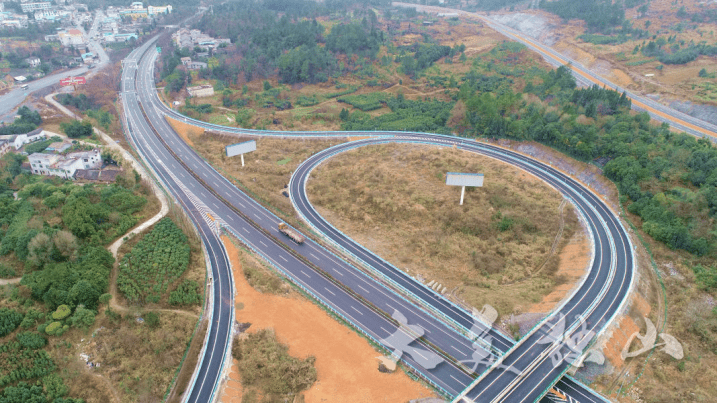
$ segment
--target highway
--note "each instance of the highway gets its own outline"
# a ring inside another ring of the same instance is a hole
[[[475,353],[470,339],[455,334],[451,334],[445,325],[441,326],[431,315],[393,295],[389,294],[372,280],[363,278],[361,274],[339,259],[329,254],[322,248],[307,241],[306,245],[299,247],[295,245],[286,245],[295,252],[301,251],[306,259],[312,265],[320,266],[318,273],[322,270],[330,276],[337,279],[357,295],[359,302],[371,301],[373,308],[379,307],[384,313],[384,318],[392,315],[392,311],[398,311],[406,316],[410,324],[417,324],[427,330],[425,341],[438,348],[436,351],[448,352],[457,359],[464,361]],[[190,167],[201,178],[203,183],[211,188],[220,195],[222,200],[230,200],[236,209],[240,209],[245,217],[253,217],[266,233],[276,232],[277,218],[272,216],[270,222],[262,222],[261,214],[268,213],[260,206],[254,206],[254,202],[239,191],[213,170],[186,145],[176,135],[166,123],[162,117],[162,113],[169,113],[166,107],[159,100],[154,92],[151,73],[152,69],[151,62],[146,65],[142,65],[140,69],[140,82],[145,81],[140,87],[140,95],[147,117],[153,124],[153,128],[164,138],[164,142],[183,160],[186,167]],[[601,318],[598,314],[588,317],[591,324],[590,330],[600,330],[608,321],[619,307],[622,300],[620,295],[625,296],[631,282],[631,270],[623,270],[622,281],[617,282],[622,288],[623,294],[617,293],[617,298],[603,298],[608,293],[604,286],[604,274],[616,271],[612,269],[622,259],[622,266],[631,265],[632,257],[630,250],[629,258],[610,258],[608,263],[606,258],[596,259],[599,270],[590,276],[590,281],[586,281],[585,290],[590,295],[577,299],[574,304],[566,304],[563,311],[571,315],[578,313],[596,313],[595,304],[586,304],[593,296],[597,300],[606,301],[600,308],[605,309]],[[455,396],[463,389],[461,384],[472,381],[472,376],[467,375],[465,369],[456,368],[453,364],[439,366],[431,371],[418,369],[421,374],[445,391],[448,395]],[[447,141],[461,141],[461,146],[467,148],[481,146],[474,142],[469,143],[464,139],[452,138],[423,134],[411,134],[405,141],[425,141],[429,136],[433,142],[445,145]],[[597,203],[601,203],[598,199],[569,178],[553,170],[547,177],[551,176],[560,178],[559,180],[575,188],[575,196],[591,198]],[[571,380],[566,380],[567,384],[558,384],[559,388],[564,391],[579,389],[593,400],[582,400],[583,401],[604,401],[598,396],[593,394]],[[336,268],[331,265],[337,265],[348,269],[347,273],[352,274],[361,279],[362,283],[352,283],[348,279],[340,278],[338,273],[332,273]],[[266,241],[258,242],[254,241],[250,247],[271,260],[271,252]],[[596,237],[604,241],[599,245],[615,244],[608,239],[612,236],[610,230],[603,229],[602,234],[596,229]],[[384,336],[375,330],[371,330],[371,323],[362,322],[356,326],[364,326],[375,335],[377,340]],[[596,211],[588,211],[588,215],[592,221],[594,228],[597,228],[596,222],[600,220]],[[436,368],[451,367],[458,371],[455,375],[451,373],[437,373]],[[318,298],[332,301],[337,299],[334,292],[328,293],[324,292]],[[598,256],[614,255],[615,248],[602,248]],[[451,314],[465,323],[466,315],[465,311]],[[311,277],[300,270],[300,273],[294,273],[292,280],[300,279],[305,280],[300,276]],[[156,54],[152,49],[142,61],[153,59]],[[537,169],[549,172],[553,169],[539,164]],[[576,321],[568,316],[568,328],[572,328]],[[366,288],[368,284],[381,291],[372,293]],[[507,350],[511,345],[493,346],[499,350]],[[484,373],[485,367],[477,366],[476,374]],[[180,169],[180,165],[169,167],[173,173]],[[220,210],[226,210],[222,205],[221,201],[214,206]],[[222,217],[226,214],[231,217],[230,211],[223,211],[218,216]],[[600,213],[612,215],[603,204],[604,210]],[[509,155],[505,158],[513,161],[517,155]],[[613,216],[608,222],[615,226],[616,220]],[[496,148],[490,152],[497,153],[505,151]],[[222,218],[225,223],[230,223],[232,218]],[[272,133],[276,135],[287,135],[287,133]],[[314,287],[314,291],[321,291],[320,287]],[[439,296],[433,300],[444,301]],[[408,361],[410,365],[415,366],[415,362]],[[253,242],[245,237],[244,242]],[[272,242],[276,242],[276,237],[271,237]],[[347,136],[346,132],[341,132],[341,136]],[[435,329],[440,329],[440,333],[434,333]],[[232,232],[242,233],[235,228]],[[287,257],[280,258],[288,263]],[[401,307],[397,308],[396,303],[401,303]],[[376,135],[376,133],[360,133],[364,134]],[[623,254],[627,252],[623,244]],[[280,267],[283,272],[288,267]],[[355,314],[350,320],[357,319]],[[203,201],[206,195],[201,193]],[[394,320],[393,324],[395,329],[397,324]],[[541,396],[545,391],[539,390]],[[255,210],[250,213],[244,210]],[[282,264],[274,259],[274,263]],[[448,363],[451,357],[446,357]],[[556,379],[550,378],[550,383]],[[355,306],[349,308],[356,310]],[[614,259],[616,264],[611,264]],[[614,230],[617,234],[620,230]]]
[[[156,97],[152,83],[152,57],[144,57],[137,66],[137,58],[130,57],[125,62],[122,99],[133,143],[141,152],[142,156],[186,209],[199,205],[203,212],[212,216],[250,248],[262,256],[281,273],[332,312],[351,324],[377,344],[398,332],[407,333],[393,317],[396,311],[404,316],[408,324],[426,329],[424,338],[410,343],[410,350],[401,356],[403,361],[448,396],[455,396],[473,380],[473,376],[447,357],[438,357],[431,343],[439,342],[447,348],[451,346],[468,358],[474,352],[472,341],[455,332],[430,315],[426,315],[402,298],[387,291],[383,286],[310,240],[299,246],[289,241],[278,232],[277,227],[280,220],[234,186],[209,166],[177,136],[152,103]],[[210,343],[197,379],[212,379],[212,385],[216,384],[222,367],[221,341],[230,338],[230,324],[212,324],[208,333],[217,343]],[[218,287],[214,292],[215,315],[223,319],[231,316],[232,305],[228,296],[220,296]],[[230,283],[228,268],[212,267],[213,276],[225,284]],[[207,401],[205,392],[196,392],[194,388],[191,401]],[[437,357],[443,362],[427,370],[423,365]],[[195,215],[189,215],[201,229],[206,224]],[[211,236],[202,230],[204,244],[212,244]],[[136,85],[134,74],[138,75],[140,85]],[[133,56],[142,54],[146,45]],[[218,246],[215,253],[224,253]]]
[[[313,155],[297,168],[290,183],[290,194],[297,211],[320,233],[368,264],[377,268],[382,274],[399,282],[408,281],[404,273],[380,259],[330,225],[311,205],[305,190],[307,181],[313,169],[327,159],[337,154],[354,148],[388,142],[411,142],[444,146],[456,146],[461,149],[485,155],[514,165],[542,179],[569,198],[585,218],[595,241],[595,258],[588,277],[573,297],[551,315],[552,319],[523,338],[517,346],[511,348],[504,357],[502,364],[518,369],[525,385],[531,385],[530,390],[520,387],[500,401],[534,401],[540,398],[564,372],[576,354],[568,354],[568,345],[553,346],[553,343],[538,343],[539,339],[551,333],[558,322],[557,318],[566,317],[565,328],[575,327],[575,331],[566,333],[567,337],[579,336],[580,332],[589,332],[590,337],[583,337],[580,341],[582,347],[574,350],[581,352],[620,309],[632,283],[632,252],[625,231],[604,203],[578,183],[553,169],[519,154],[465,139],[425,134],[406,134],[387,139],[370,139],[341,144]],[[474,388],[485,392],[481,395],[468,392],[468,397],[477,401],[485,401],[484,396],[497,397],[508,388],[507,382],[499,382],[505,379],[513,380],[518,377],[514,372],[501,370],[488,373]],[[554,369],[550,357],[559,346],[563,354],[571,359],[566,362],[562,360]],[[585,318],[586,328],[576,326],[579,317]],[[440,295],[428,289],[418,289],[433,294],[430,298],[439,299]],[[539,361],[535,360],[545,351],[551,351]],[[466,313],[454,310],[455,314]],[[458,316],[457,321],[465,320]],[[410,290],[417,289],[406,286]]]
[[[547,46],[527,37],[522,33],[512,28],[498,22],[482,14],[467,12],[462,10],[433,6],[423,6],[411,3],[393,2],[395,6],[415,8],[420,11],[450,13],[455,13],[478,18],[492,29],[502,34],[511,40],[522,43],[530,49],[540,54],[547,62],[556,67],[570,64],[572,70],[577,81],[584,86],[590,86],[596,84],[625,93],[632,101],[632,106],[635,110],[648,112],[652,118],[658,121],[669,123],[672,127],[683,131],[694,136],[707,138],[717,143],[717,125],[707,122],[671,108],[642,95],[618,85],[592,71],[580,63]]]

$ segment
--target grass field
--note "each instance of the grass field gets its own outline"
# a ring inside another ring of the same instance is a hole
[[[558,268],[558,257],[549,253],[564,220],[564,228],[557,246],[561,246],[580,228],[571,206],[560,212],[561,196],[541,181],[508,165],[488,158],[446,148],[406,145],[381,145],[362,148],[341,154],[315,170],[307,187],[311,201],[330,222],[383,258],[427,283],[432,280],[441,283],[453,295],[476,307],[488,303],[496,307],[503,316],[520,312],[539,301],[565,279],[555,275]],[[445,186],[445,172],[483,172],[486,178],[483,188],[467,189],[464,205],[459,207],[460,188]]]

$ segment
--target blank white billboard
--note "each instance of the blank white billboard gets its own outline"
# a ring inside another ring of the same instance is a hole
[[[251,140],[245,142],[229,145],[225,147],[227,157],[230,157],[254,151],[257,149],[255,140]]]
[[[446,174],[446,185],[457,186],[482,187],[484,179],[484,174],[464,173],[456,173],[450,172]]]

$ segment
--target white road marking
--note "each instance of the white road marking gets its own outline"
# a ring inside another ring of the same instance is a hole
[[[242,231],[243,230],[248,233],[250,232],[244,227],[242,227]]]
[[[324,287],[326,291],[330,293],[331,295],[335,296],[336,294],[330,290],[328,288]]]
[[[370,293],[370,291],[360,285],[357,284],[357,286],[367,293]]]
[[[389,331],[382,327],[379,328],[389,334],[391,334],[393,333]]]
[[[281,255],[278,256],[286,262],[288,262],[288,260]]]
[[[316,256],[312,253],[309,254],[317,260],[322,260]]]
[[[267,245],[262,241],[261,240],[259,241],[264,247],[268,247],[268,245]]]
[[[309,278],[311,278],[311,276],[302,270],[300,270],[302,274],[303,274]]]
[[[352,305],[351,308],[360,314],[363,315],[363,313],[354,307]]]
[[[252,214],[258,219],[261,220],[261,218],[255,213]]]

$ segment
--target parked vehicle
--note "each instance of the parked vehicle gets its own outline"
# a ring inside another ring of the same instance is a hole
[[[21,88],[24,90],[27,90],[29,88],[28,84],[24,84],[22,86],[21,84]]]
[[[281,222],[278,226],[279,231],[284,234],[288,236],[291,239],[298,244],[303,244],[303,243],[305,239],[302,235],[290,227],[285,223]]]

